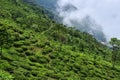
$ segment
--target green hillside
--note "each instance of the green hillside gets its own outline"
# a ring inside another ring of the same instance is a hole
[[[118,65],[117,64],[115,68],[112,67],[111,58],[111,51],[107,46],[103,45],[90,35],[84,32],[81,32],[73,28],[67,27],[54,21],[48,17],[49,13],[44,9],[36,6],[34,5],[30,5],[19,0],[0,0],[0,46],[2,50],[0,54],[0,80],[119,80],[120,78],[120,69]]]

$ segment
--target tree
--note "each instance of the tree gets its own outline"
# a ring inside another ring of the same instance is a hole
[[[113,67],[113,69],[117,60],[118,55],[120,50],[120,40],[119,40],[116,38],[111,38],[110,44],[112,45],[112,57]]]
[[[0,52],[2,55],[2,51],[3,45],[7,44],[9,40],[9,34],[6,27],[2,25],[0,25],[0,48],[1,46]]]

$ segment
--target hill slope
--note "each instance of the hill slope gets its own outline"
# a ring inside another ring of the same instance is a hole
[[[36,4],[41,6],[50,11],[54,14],[54,18],[52,15],[52,19],[55,19],[53,20],[60,22],[58,23],[62,23],[68,26],[74,26],[74,27],[82,32],[86,32],[94,36],[98,41],[104,43],[102,42],[107,43],[107,40],[105,35],[101,27],[101,25],[98,25],[94,19],[89,15],[84,16],[83,18],[77,19],[75,18],[77,17],[71,17],[71,18],[68,16],[66,15],[70,15],[74,16],[75,15],[71,13],[75,11],[75,13],[78,9],[77,7],[73,5],[68,3],[69,4],[64,4],[62,5],[59,0],[26,0],[24,1],[29,1],[27,2],[31,1],[31,3],[36,3]],[[79,14],[78,18],[80,16]]]
[[[112,69],[112,65],[110,62],[110,50],[105,46],[101,44],[94,38],[90,35],[86,33],[77,31],[73,28],[68,28],[65,26],[61,24],[59,24],[52,20],[48,17],[45,10],[39,7],[30,5],[19,0],[0,0],[0,28],[4,28],[4,26],[9,34],[10,34],[9,39],[10,37],[9,46],[8,44],[3,46],[3,51],[0,55],[0,79],[5,79],[5,77],[12,78],[6,75],[10,75],[14,77],[14,80],[73,80],[71,79],[80,80],[119,80],[120,78],[120,70],[117,65],[116,68]],[[4,76],[1,74],[5,74]]]

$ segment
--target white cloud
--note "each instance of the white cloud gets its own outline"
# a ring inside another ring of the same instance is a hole
[[[57,2],[59,7],[58,10],[60,12],[60,16],[64,17],[64,23],[66,24],[70,24],[71,26],[71,22],[69,21],[73,20],[82,21],[80,20],[86,16],[86,15],[90,15],[97,23],[101,25],[104,31],[104,32],[108,37],[108,38],[112,37],[116,37],[120,38],[120,9],[119,11],[120,7],[120,0],[58,0],[58,2]],[[76,8],[76,9],[68,11],[64,11],[63,8],[67,5],[71,5]]]

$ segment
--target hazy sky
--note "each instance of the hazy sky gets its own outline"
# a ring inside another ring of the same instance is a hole
[[[66,20],[70,19],[74,19],[72,20],[76,19],[79,20],[86,16],[86,15],[90,15],[97,23],[98,24],[102,26],[104,32],[107,36],[108,38],[113,37],[115,37],[120,38],[120,0],[58,0],[58,3],[59,9],[69,4],[74,6],[77,9],[65,12],[61,12],[60,16],[61,15],[65,17],[67,17]]]

